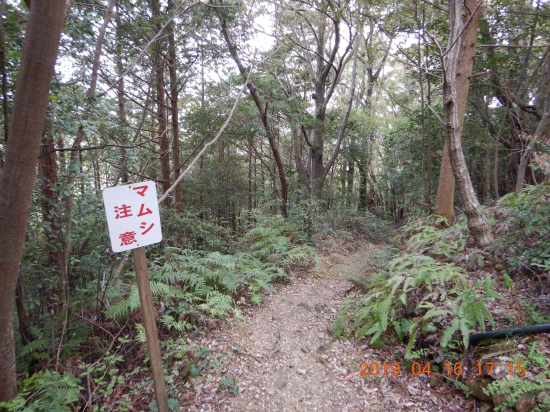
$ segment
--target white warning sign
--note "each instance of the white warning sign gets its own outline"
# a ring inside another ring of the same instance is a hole
[[[103,190],[103,196],[112,248],[113,252],[120,252],[157,243],[162,240],[162,235],[155,182],[151,181],[143,182],[107,188]]]

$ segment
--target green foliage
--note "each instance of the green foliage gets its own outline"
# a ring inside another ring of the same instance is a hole
[[[160,208],[163,232],[163,238],[165,242],[176,247],[190,249],[198,249],[208,251],[219,251],[225,253],[231,252],[231,235],[228,229],[214,222],[197,218],[197,213],[193,212],[176,213],[173,209]]]
[[[167,402],[169,410],[174,411],[179,411],[181,407],[177,399],[172,398],[168,398]],[[151,411],[155,412],[158,411],[158,406],[156,402],[153,402],[148,405]]]
[[[351,296],[348,303],[341,311],[340,319],[334,333],[345,333],[345,319],[351,319],[351,328],[357,340],[369,336],[372,344],[384,333],[391,330],[402,340],[409,336],[405,355],[409,358],[420,335],[440,331],[441,335],[441,347],[447,347],[458,331],[462,336],[462,342],[467,348],[470,329],[477,326],[485,331],[485,319],[493,325],[493,318],[484,303],[501,297],[494,289],[494,280],[488,277],[471,285],[460,268],[451,263],[441,263],[430,256],[413,253],[405,253],[396,256],[387,264],[387,268],[372,276],[363,285],[365,293],[358,296]],[[431,227],[420,227],[412,238],[412,245],[438,245],[442,236],[434,233]],[[425,230],[427,235],[419,236]]]
[[[406,243],[408,251],[415,253],[425,253],[437,258],[440,257],[448,259],[455,257],[464,250],[465,243],[467,238],[464,234],[467,228],[467,224],[466,219],[462,218],[454,225],[447,229],[442,229],[435,227],[444,223],[444,218],[436,218],[432,224],[426,224],[426,220],[421,219],[411,222],[404,227],[403,237],[408,239]]]
[[[235,396],[238,394],[239,389],[235,378],[224,378],[220,383],[217,388],[217,392],[220,392],[225,389]]]
[[[498,406],[494,411],[499,411],[507,407],[514,407],[521,395],[528,394],[535,396],[543,390],[550,390],[550,383],[548,383],[550,378],[550,372],[547,368],[544,373],[538,375],[531,380],[523,379],[519,377],[511,380],[504,379],[495,381],[490,384],[483,391],[488,395],[499,394],[505,397],[505,402]],[[550,410],[550,397],[545,397],[542,403],[540,403],[531,411],[536,412],[544,412]]]
[[[350,232],[359,237],[364,239],[369,242],[376,243],[389,243],[393,242],[396,233],[390,220],[378,217],[374,215],[369,211],[361,211],[351,210],[343,206],[339,206],[328,212],[328,219],[333,229],[342,229]]]
[[[78,400],[80,392],[84,389],[80,384],[80,380],[72,374],[66,372],[62,374],[48,370],[44,370],[24,379],[21,383],[19,392],[15,398],[8,402],[4,402],[0,403],[0,408],[4,408],[8,411],[13,411],[30,412],[34,411],[45,412],[69,412],[73,410],[70,405]]]
[[[518,193],[510,193],[502,198],[499,205],[502,207],[503,219],[500,229],[501,243],[510,251],[507,255],[508,261],[512,266],[522,269],[533,267],[542,267],[550,265],[550,218],[550,184],[546,182],[535,186],[528,186]]]
[[[240,313],[233,296],[247,296],[251,303],[260,304],[264,292],[273,292],[272,282],[288,278],[284,267],[310,263],[314,256],[313,248],[306,246],[295,244],[288,235],[292,233],[285,220],[274,218],[269,221],[269,226],[259,226],[248,231],[245,235],[241,247],[242,251],[234,254],[223,254],[217,251],[209,253],[165,246],[164,254],[151,269],[151,287],[154,298],[162,303],[166,309],[159,322],[168,330],[187,331],[195,327],[193,322],[204,315],[215,318],[223,318],[231,313],[240,317]],[[140,307],[139,295],[136,286],[130,286],[120,300],[106,311],[107,318],[122,318],[132,313]]]

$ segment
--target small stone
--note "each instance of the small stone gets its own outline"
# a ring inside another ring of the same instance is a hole
[[[274,395],[275,391],[272,389],[267,389],[266,392],[270,395]]]
[[[327,326],[327,332],[331,337],[334,333],[335,329],[335,322],[331,323]]]
[[[326,304],[322,303],[316,303],[314,306],[314,310],[318,313],[322,312],[327,306]]]
[[[337,379],[335,373],[332,371],[328,371],[327,374],[327,378],[331,381],[335,381]]]
[[[479,412],[490,412],[494,411],[494,408],[492,404],[488,403],[484,403],[478,408]]]
[[[492,401],[495,407],[497,407],[505,403],[506,402],[506,398],[503,396],[499,394],[493,394],[492,397]]]
[[[284,388],[288,384],[289,380],[286,377],[282,376],[276,379],[274,383],[274,387],[279,390]]]
[[[441,383],[442,379],[442,375],[439,374],[439,373],[435,373],[431,375],[430,380],[430,386],[431,388],[435,388]]]
[[[306,375],[306,371],[303,369],[298,369],[296,370],[298,374],[302,375]]]
[[[486,394],[483,390],[493,381],[487,378],[483,378],[481,379],[470,376],[464,383],[466,384],[474,396],[480,400],[487,401],[491,400],[491,397]]]
[[[328,363],[325,359],[319,356],[317,359],[317,360],[320,364],[325,365]]]
[[[318,347],[317,352],[322,353],[324,353],[330,350],[331,348],[331,347],[330,343],[326,343],[322,344]]]
[[[536,405],[536,397],[532,394],[524,394],[520,396],[516,402],[515,407],[517,412],[529,412],[533,410],[533,409]]]
[[[282,320],[281,317],[277,316],[272,316],[272,321],[276,321],[278,322]]]
[[[543,404],[546,399],[550,397],[550,391],[541,391],[537,396],[537,402]]]
[[[303,353],[308,354],[312,351],[307,347],[301,347],[300,349]]]
[[[297,306],[305,308],[305,309],[309,309],[309,305],[305,302],[302,302],[297,305]]]

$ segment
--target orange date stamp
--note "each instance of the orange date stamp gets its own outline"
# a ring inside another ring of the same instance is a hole
[[[410,371],[414,376],[429,375],[433,372],[443,374],[449,376],[460,376],[464,374],[464,368],[461,362],[452,363],[448,362],[434,369],[429,362],[425,363],[419,362],[413,362]],[[359,373],[360,376],[373,376],[384,375],[397,376],[404,372],[398,362],[360,362],[360,363],[361,369]],[[510,362],[505,364],[492,362],[478,362],[472,370],[479,376],[490,375],[495,367],[506,370],[509,375],[522,376],[526,374],[525,362]]]

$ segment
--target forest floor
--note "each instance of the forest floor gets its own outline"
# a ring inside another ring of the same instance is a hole
[[[267,296],[261,305],[247,309],[244,321],[229,321],[203,335],[190,336],[188,342],[210,347],[209,362],[199,377],[188,377],[188,392],[182,408],[189,411],[382,411],[464,411],[473,409],[453,386],[446,381],[430,386],[430,375],[415,376],[406,370],[403,357],[404,344],[387,345],[381,349],[373,349],[365,339],[358,342],[333,339],[330,330],[346,295],[354,286],[346,277],[367,272],[370,266],[377,264],[373,260],[384,246],[361,242],[343,241],[328,237],[323,240],[318,251],[320,258],[319,264],[310,273],[294,274],[294,278],[289,284],[280,286],[276,292]],[[376,362],[381,368],[385,361],[388,366],[387,374],[380,373],[376,376],[361,376],[362,362]],[[400,364],[400,372],[393,377],[388,367],[393,362]]]

